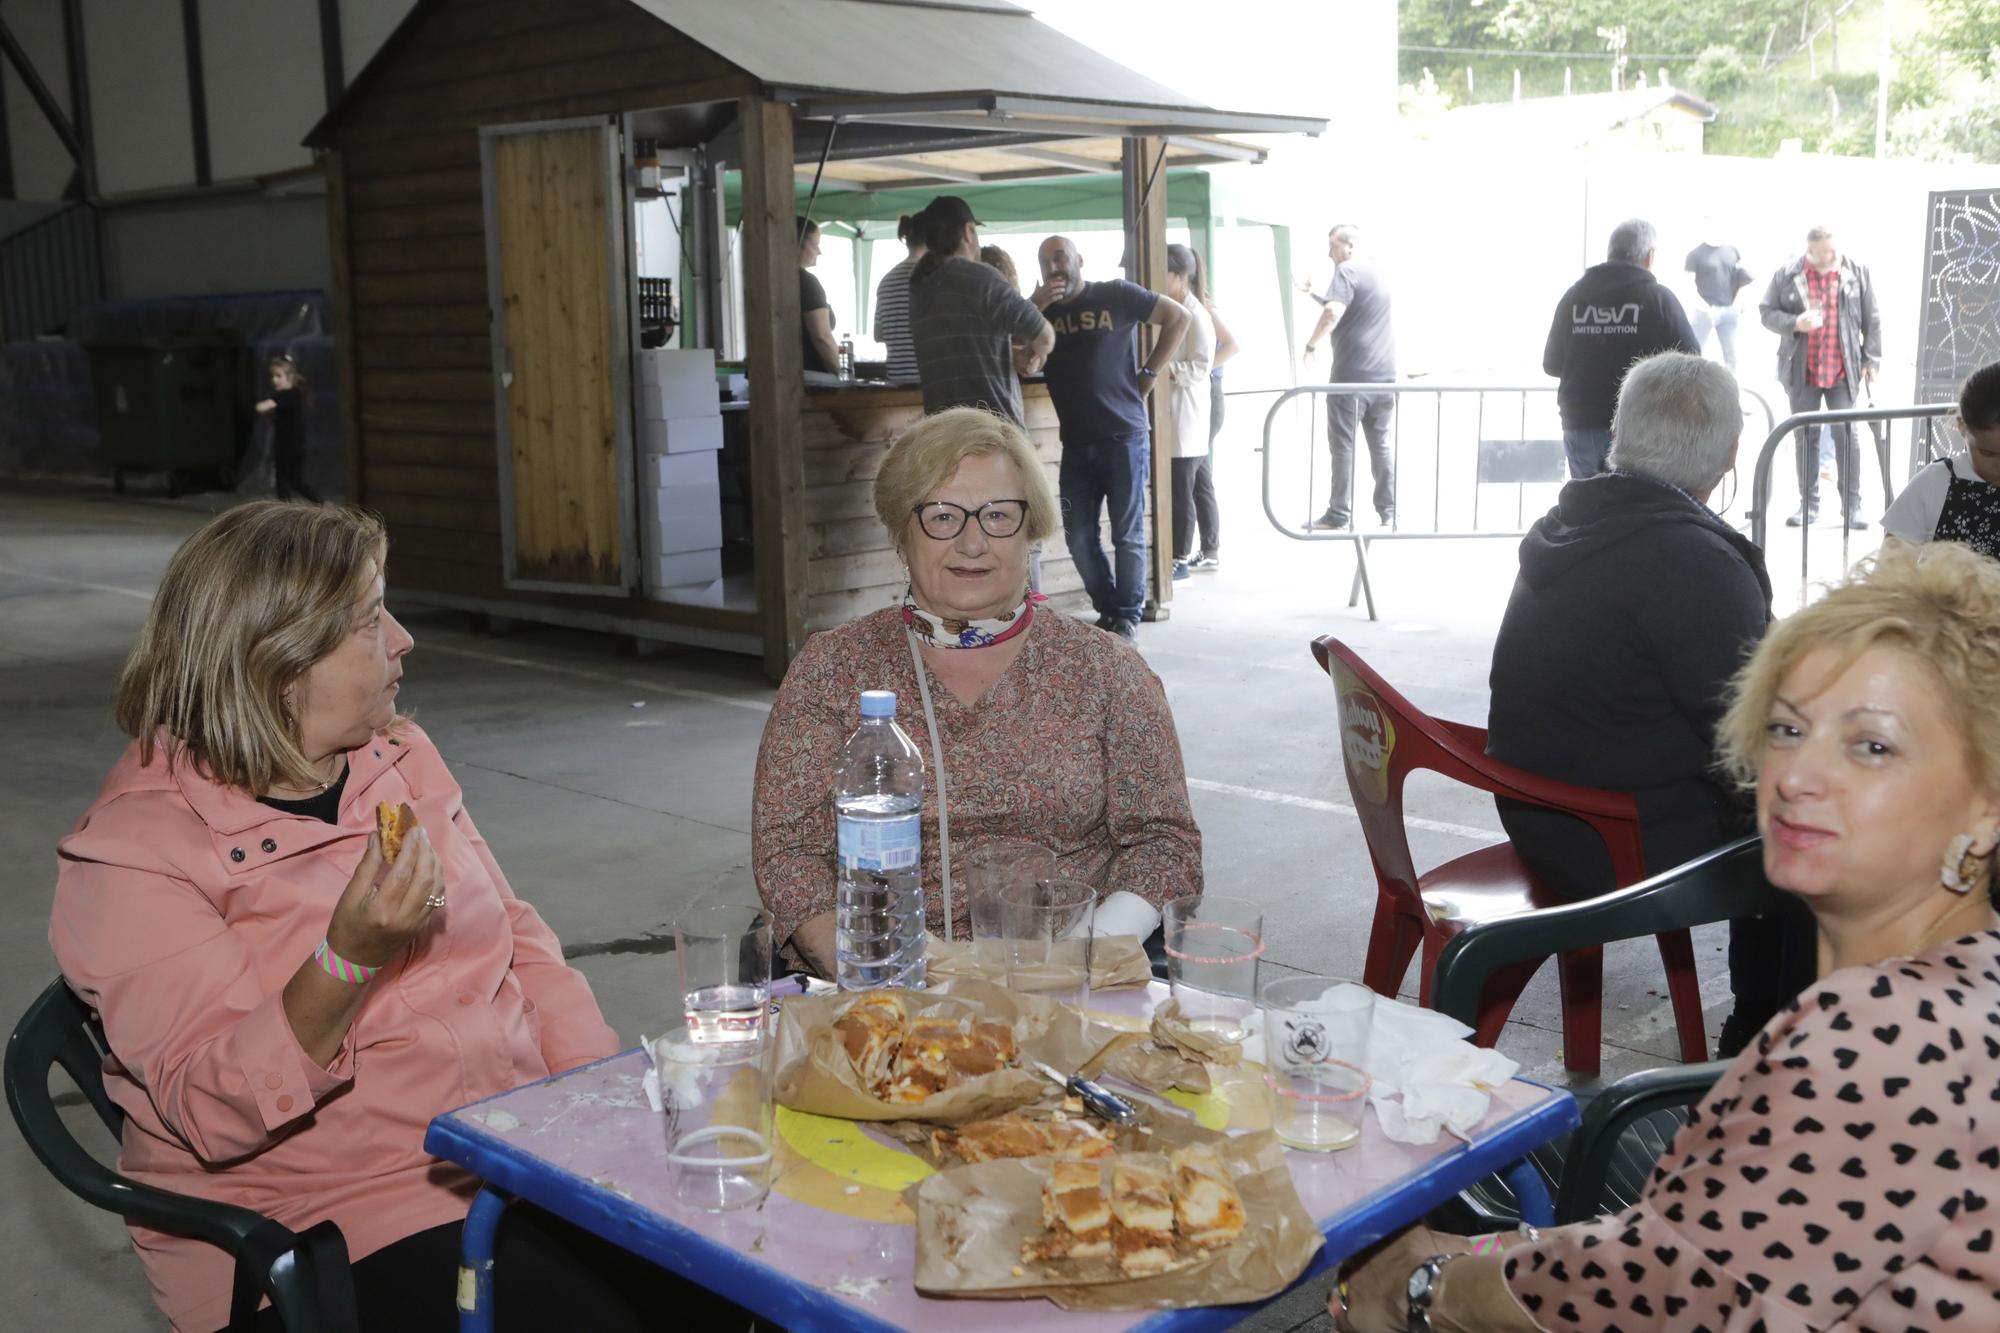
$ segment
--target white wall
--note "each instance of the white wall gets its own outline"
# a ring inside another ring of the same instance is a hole
[[[341,31],[345,77],[351,83],[413,6],[414,0],[341,0]]]
[[[299,141],[326,109],[317,0],[200,0],[201,35],[212,180],[226,180],[311,165],[311,154]]]
[[[326,289],[331,277],[324,196],[271,198],[258,194],[234,194],[123,206],[100,213],[106,296],[119,299],[277,290]]]
[[[192,184],[194,163],[181,6],[160,0],[132,4],[129,0],[83,0],[82,13],[99,193],[106,195]],[[218,108],[209,108],[212,121]]]
[[[4,94],[16,195],[22,199],[54,199],[61,195],[75,166],[16,72],[9,63],[0,69],[0,94]],[[25,50],[39,75],[67,116],[69,109],[69,80],[63,42],[60,0],[7,0],[5,20]]]

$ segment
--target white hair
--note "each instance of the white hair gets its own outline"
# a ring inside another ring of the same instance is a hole
[[[1608,460],[1612,468],[1656,480],[1696,494],[1715,486],[1732,465],[1743,422],[1738,385],[1732,373],[1723,365],[1681,352],[1662,352],[1634,363],[1622,382],[1612,426],[1613,441]]]
[[[1656,247],[1656,231],[1652,224],[1642,219],[1633,218],[1621,223],[1612,231],[1609,242],[1607,258],[1611,261],[1641,264]]]

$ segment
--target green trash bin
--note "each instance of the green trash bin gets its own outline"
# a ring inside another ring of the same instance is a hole
[[[240,443],[238,389],[243,355],[240,343],[207,334],[88,344],[99,428],[105,456],[113,467],[114,488],[122,493],[128,472],[165,473],[170,495],[178,495],[184,483],[204,473],[226,488],[234,486]]]

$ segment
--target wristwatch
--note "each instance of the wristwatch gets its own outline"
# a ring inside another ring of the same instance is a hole
[[[1139,374],[1152,379],[1158,379],[1158,372],[1148,366],[1141,366],[1138,371]]]
[[[1449,1261],[1460,1256],[1454,1254],[1437,1254],[1423,1261],[1410,1275],[1407,1285],[1408,1308],[1406,1326],[1410,1333],[1434,1333],[1430,1314],[1438,1289],[1438,1283],[1443,1269]]]

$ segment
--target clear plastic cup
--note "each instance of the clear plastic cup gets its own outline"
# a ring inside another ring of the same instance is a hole
[[[1265,950],[1262,908],[1251,900],[1213,895],[1176,898],[1165,909],[1163,927],[1171,993],[1189,1027],[1237,1042],[1247,1036],[1250,1018],[1255,1013],[1258,963]]]
[[[1037,994],[1080,1007],[1088,1005],[1094,940],[1092,925],[1098,895],[1095,886],[1079,881],[1047,879],[1010,885],[1000,897],[1007,988],[1018,993]]]
[[[773,1035],[768,1024],[755,1033],[722,1043],[696,1040],[687,1027],[676,1028],[652,1043],[665,1119],[670,1194],[682,1206],[717,1212],[753,1206],[768,1195],[773,1169],[774,1134],[770,1068]]]
[[[736,1042],[761,1034],[768,1020],[772,946],[770,926],[759,904],[707,897],[689,906],[675,919],[676,960],[685,1021],[691,1039],[698,1044]]]
[[[967,894],[975,956],[991,970],[997,980],[1004,973],[1005,955],[998,943],[1004,936],[1001,899],[1007,889],[1056,878],[1056,856],[1052,850],[1027,840],[1001,839],[974,844],[965,851],[957,878]]]
[[[1265,1083],[1270,1096],[1273,1131],[1280,1141],[1293,1148],[1321,1151],[1349,1146],[1359,1138],[1370,1083],[1365,1064],[1375,996],[1366,986],[1332,977],[1297,975],[1266,979],[1258,990],[1265,1046]]]

